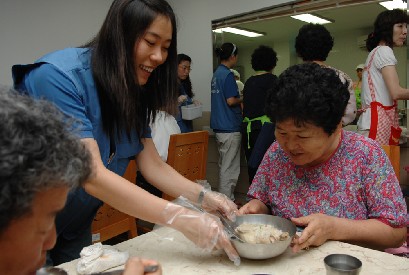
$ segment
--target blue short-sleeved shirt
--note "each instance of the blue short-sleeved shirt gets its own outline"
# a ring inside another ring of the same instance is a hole
[[[227,104],[227,99],[233,97],[240,97],[235,79],[229,68],[221,64],[218,67],[214,73],[211,85],[211,110],[210,125],[214,132],[222,132],[226,133],[233,132],[240,132],[241,128],[242,117],[240,105],[231,107]]]
[[[73,130],[78,134],[79,138],[94,138],[98,145],[103,163],[110,170],[119,175],[123,175],[128,165],[130,159],[143,150],[143,146],[138,140],[136,131],[132,132],[129,139],[125,133],[120,138],[116,137],[112,139],[103,131],[101,112],[98,95],[92,74],[91,63],[91,50],[87,48],[68,48],[45,55],[33,64],[13,66],[12,70],[15,88],[35,98],[42,98],[55,103],[58,108],[69,117],[74,118],[76,122]],[[97,209],[102,204],[99,200],[87,194],[83,188],[70,192],[65,209],[62,214],[72,215],[76,217],[69,226],[67,222],[73,218],[57,218],[57,233],[64,232],[70,238],[75,237],[76,232],[90,225]],[[150,138],[150,128],[145,136]],[[64,229],[71,228],[69,233]],[[61,224],[59,228],[59,220]]]

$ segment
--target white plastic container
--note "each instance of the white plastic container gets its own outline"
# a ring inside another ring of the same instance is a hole
[[[197,118],[202,117],[202,105],[188,104],[190,105],[185,105],[181,106],[182,118],[182,119],[187,120],[192,120]]]

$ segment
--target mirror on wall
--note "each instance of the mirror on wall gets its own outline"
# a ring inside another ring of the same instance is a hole
[[[253,50],[260,45],[272,46],[278,55],[278,63],[273,73],[278,75],[289,66],[303,62],[296,55],[294,47],[295,41],[299,28],[306,23],[289,17],[291,15],[308,12],[328,19],[333,22],[325,25],[334,38],[334,46],[327,59],[326,63],[347,73],[355,82],[357,78],[355,67],[361,63],[365,63],[368,53],[365,47],[365,39],[372,30],[373,23],[377,15],[386,9],[376,1],[302,1],[298,5],[293,3],[282,6],[247,14],[218,19],[212,22],[212,29],[223,27],[232,26],[242,29],[257,31],[266,35],[252,38],[225,32],[219,33],[213,33],[213,46],[217,47],[226,42],[235,43],[239,49],[239,57],[237,65],[241,67],[242,75],[242,83],[253,74],[250,61]],[[401,86],[408,87],[407,79],[409,74],[408,69],[408,51],[407,46],[393,49],[398,62],[397,69]],[[401,124],[407,126],[406,113],[406,101],[400,100],[398,105],[401,112]],[[214,69],[218,64],[217,59],[214,55]]]

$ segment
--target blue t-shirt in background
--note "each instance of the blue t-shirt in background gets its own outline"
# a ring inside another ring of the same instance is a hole
[[[240,98],[237,85],[232,72],[224,65],[220,63],[213,75],[211,86],[211,109],[210,126],[214,132],[228,133],[233,132],[240,132],[242,118],[241,109],[239,105],[231,107],[227,104],[227,99],[233,97]]]

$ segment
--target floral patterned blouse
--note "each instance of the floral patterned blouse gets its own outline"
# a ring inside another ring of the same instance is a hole
[[[407,226],[407,208],[396,176],[387,156],[377,142],[356,133],[343,130],[340,144],[332,156],[325,162],[313,167],[303,168],[294,164],[282,149],[277,142],[273,143],[266,153],[248,192],[248,199],[258,199],[271,208],[272,214],[286,218],[306,216],[315,213],[321,213],[337,217],[360,220],[369,219],[377,219],[393,227],[402,227]]]

